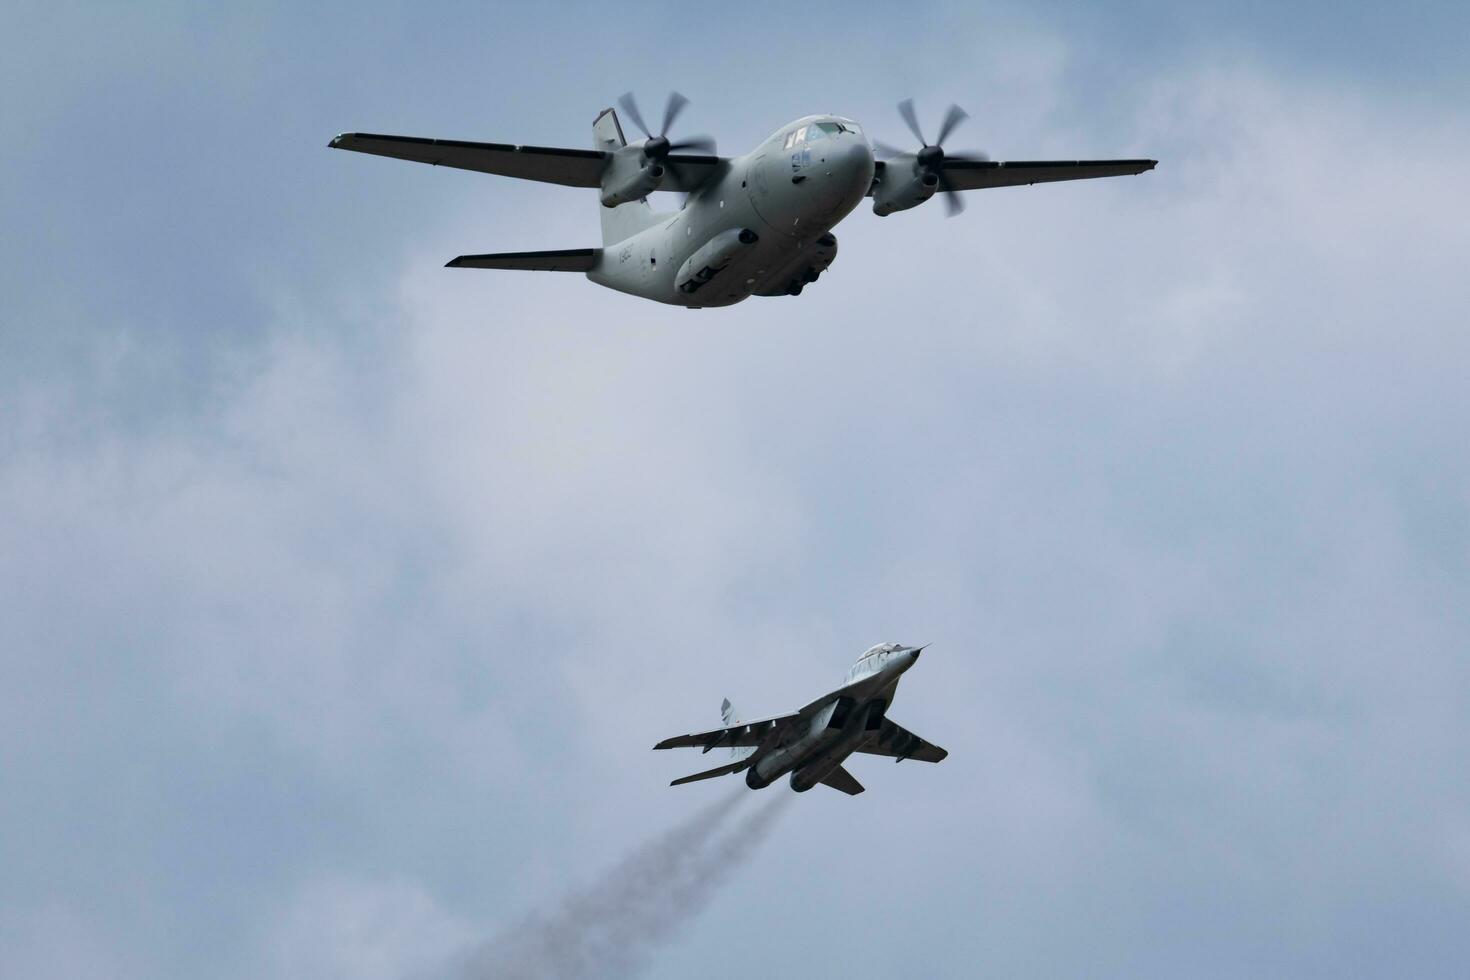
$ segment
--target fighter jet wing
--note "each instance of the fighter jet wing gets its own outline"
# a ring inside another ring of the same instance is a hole
[[[1154,168],[1158,161],[1144,159],[1082,161],[1009,161],[945,160],[942,165],[945,179],[954,190],[967,190],[1081,179],[1140,174]]]
[[[864,788],[843,766],[839,765],[820,781],[822,784],[838,790],[848,795],[857,795],[864,792]]]
[[[908,758],[934,763],[942,761],[948,754],[946,750],[930,743],[886,718],[878,733],[859,745],[855,751],[863,753],[892,757],[899,761]]]
[[[801,712],[736,724],[730,727],[672,737],[659,742],[654,746],[655,750],[682,747],[699,747],[707,752],[716,747],[750,747],[760,745],[773,730],[784,727],[801,719]]]

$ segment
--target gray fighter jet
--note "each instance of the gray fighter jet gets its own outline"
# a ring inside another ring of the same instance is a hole
[[[586,150],[353,133],[336,136],[330,147],[462,169],[600,190],[603,247],[459,256],[448,263],[450,267],[581,272],[597,284],[652,300],[692,308],[727,306],[753,296],[797,295],[825,271],[838,253],[832,228],[869,195],[878,216],[917,207],[941,191],[951,216],[964,208],[959,191],[1141,173],[1157,165],[1146,159],[996,162],[983,155],[947,154],[942,145],[967,113],[951,105],[932,144],[925,139],[909,99],[898,110],[920,146],[907,152],[868,140],[857,122],[841,116],[809,115],[783,126],[745,156],[720,157],[707,136],[674,141],[667,135],[688,100],[674,92],[668,101],[658,135],[651,133],[630,94],[619,103],[644,138],[628,141],[615,109],[604,109],[593,123],[593,149]],[[686,201],[677,212],[654,212],[647,199],[658,190],[686,193]]]
[[[744,771],[749,788],[762,789],[789,772],[791,789],[801,793],[820,783],[850,795],[862,793],[865,789],[841,764],[853,752],[892,757],[897,763],[910,758],[933,763],[941,762],[949,754],[885,717],[901,676],[917,662],[923,647],[910,647],[887,642],[868,649],[849,670],[845,684],[791,714],[745,722],[737,721],[728,699],[721,704],[725,728],[668,738],[653,748],[699,747],[706,753],[721,746],[731,746],[734,762],[672,781],[671,786]]]

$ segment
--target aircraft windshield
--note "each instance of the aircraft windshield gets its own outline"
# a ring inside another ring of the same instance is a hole
[[[855,123],[847,122],[824,121],[806,125],[790,132],[786,137],[784,143],[784,148],[789,149],[799,143],[816,141],[825,137],[842,133],[850,133],[861,135],[861,130]]]

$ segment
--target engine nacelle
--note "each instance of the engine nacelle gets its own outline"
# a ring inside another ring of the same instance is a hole
[[[884,165],[882,177],[873,190],[873,212],[880,216],[915,207],[931,198],[938,188],[939,178],[937,173],[920,165],[916,157],[906,154],[889,160]]]
[[[805,792],[826,778],[856,747],[867,734],[867,722],[876,706],[881,711],[880,702],[869,702],[857,708],[851,698],[840,698],[831,708],[831,716],[826,723],[826,729],[840,728],[840,734],[819,751],[807,759],[790,775],[790,787],[796,792]]]
[[[601,204],[608,208],[643,199],[659,188],[667,171],[658,161],[647,159],[639,145],[623,147],[614,154],[602,176],[601,187]]]

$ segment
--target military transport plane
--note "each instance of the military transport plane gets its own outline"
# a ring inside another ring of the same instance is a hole
[[[721,704],[725,728],[668,738],[653,748],[700,747],[706,753],[717,747],[731,745],[734,762],[672,781],[671,786],[745,771],[747,786],[759,790],[789,772],[791,789],[801,793],[820,783],[853,796],[865,789],[841,764],[854,752],[938,763],[949,753],[885,718],[901,676],[917,662],[923,647],[908,647],[888,642],[868,649],[849,670],[845,684],[791,714],[745,722],[737,721],[728,699]]]
[[[879,216],[916,207],[941,192],[952,215],[963,208],[958,191],[1141,173],[1157,165],[1148,159],[995,162],[982,155],[947,154],[942,145],[966,115],[957,105],[949,108],[932,145],[924,137],[909,99],[898,105],[901,115],[920,146],[907,152],[867,140],[859,123],[837,115],[809,115],[783,126],[745,156],[715,156],[713,141],[703,137],[672,141],[667,134],[688,100],[674,92],[668,100],[658,136],[649,131],[630,93],[619,104],[644,138],[629,142],[615,109],[604,109],[593,122],[593,149],[570,149],[355,133],[337,135],[330,147],[437,165],[599,190],[603,247],[459,256],[449,267],[582,272],[595,283],[643,298],[691,308],[729,306],[751,296],[798,295],[830,266],[838,251],[831,229],[869,195]],[[684,205],[675,212],[654,212],[647,199],[658,190],[686,193]]]

